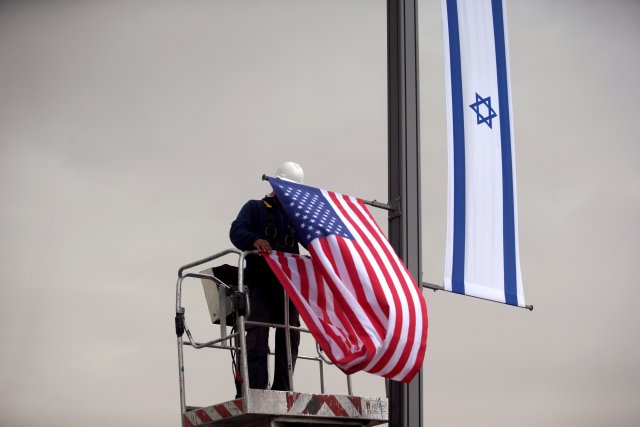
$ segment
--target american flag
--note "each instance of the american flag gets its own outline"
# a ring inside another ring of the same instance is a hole
[[[295,229],[301,242],[310,253],[310,257],[272,251],[266,258],[322,349],[335,364],[348,374],[362,370],[394,380],[409,382],[421,367],[426,349],[427,323],[426,305],[423,297],[411,276],[360,199],[275,178],[268,178]]]

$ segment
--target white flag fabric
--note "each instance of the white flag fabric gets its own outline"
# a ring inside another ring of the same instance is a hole
[[[519,260],[516,199],[515,162],[504,0],[442,0],[447,98],[448,143],[448,196],[447,239],[444,286],[446,290],[525,307]]]
[[[322,349],[336,365],[348,374],[361,370],[398,381],[409,382],[421,368],[425,353],[428,322],[426,305],[423,295],[408,271],[361,200],[347,195],[272,178],[268,178],[302,244],[310,252],[311,258],[272,251],[266,260],[280,281]]]

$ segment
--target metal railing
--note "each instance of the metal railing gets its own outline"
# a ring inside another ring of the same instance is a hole
[[[277,324],[247,320],[250,315],[250,307],[248,303],[244,283],[244,268],[245,258],[249,255],[258,253],[258,251],[247,251],[241,252],[235,249],[228,249],[223,251],[180,267],[176,287],[176,310],[175,323],[177,340],[181,413],[185,413],[187,409],[186,400],[184,360],[183,346],[190,346],[196,349],[209,348],[228,350],[235,352],[241,379],[241,390],[245,411],[250,412],[251,404],[249,397],[249,381],[246,351],[246,341],[245,334],[247,325],[280,328],[284,328],[286,332],[286,350],[289,381],[292,391],[294,387],[290,331],[295,330],[304,333],[311,333],[308,329],[289,324],[289,299],[285,292],[285,303],[284,324]],[[221,289],[220,302],[220,337],[204,342],[199,342],[195,340],[187,325],[185,317],[185,309],[182,305],[182,285],[184,280],[189,278],[212,281]],[[214,275],[186,271],[207,264],[229,254],[234,254],[238,256],[238,271],[237,290]],[[334,364],[324,357],[317,342],[316,349],[317,355],[311,356],[298,355],[297,359],[317,362],[319,367],[320,384],[321,394],[325,394],[324,364]],[[234,332],[227,334],[226,315],[224,300],[227,292],[231,292],[236,310]],[[351,375],[346,375],[348,395],[352,395]],[[269,355],[275,356],[275,352],[268,352]],[[187,341],[182,339],[186,333]]]

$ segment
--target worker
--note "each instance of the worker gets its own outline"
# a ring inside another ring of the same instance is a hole
[[[298,239],[294,229],[274,192],[259,200],[250,200],[242,208],[230,229],[230,240],[240,250],[256,250],[267,252],[274,250],[299,254]],[[244,281],[248,288],[250,308],[249,320],[277,324],[284,324],[284,291],[277,278],[261,255],[254,254],[247,256]],[[268,352],[269,328],[264,326],[246,325],[246,338],[249,387],[253,389],[268,389]],[[289,380],[286,347],[286,331],[282,328],[276,328],[275,343],[275,366],[272,390],[292,391]],[[303,180],[303,170],[296,162],[285,162],[276,170],[275,177],[285,180],[302,184]],[[290,334],[292,370],[295,366],[300,338],[299,330],[291,330]],[[299,316],[293,304],[289,302],[289,325],[300,326]]]

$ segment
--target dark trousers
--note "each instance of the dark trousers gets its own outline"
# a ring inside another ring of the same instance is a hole
[[[275,276],[264,275],[261,280],[251,280],[248,284],[249,290],[250,312],[249,320],[277,324],[284,324],[284,291]],[[255,389],[266,389],[268,385],[268,351],[269,327],[248,325],[246,329],[247,358],[249,378],[249,387]],[[276,328],[275,343],[275,361],[274,378],[271,390],[291,391],[291,386],[289,382],[286,346],[286,331],[282,328]],[[296,362],[300,338],[300,331],[290,331],[292,373]],[[300,326],[299,316],[293,304],[289,302],[289,325],[294,326]]]

